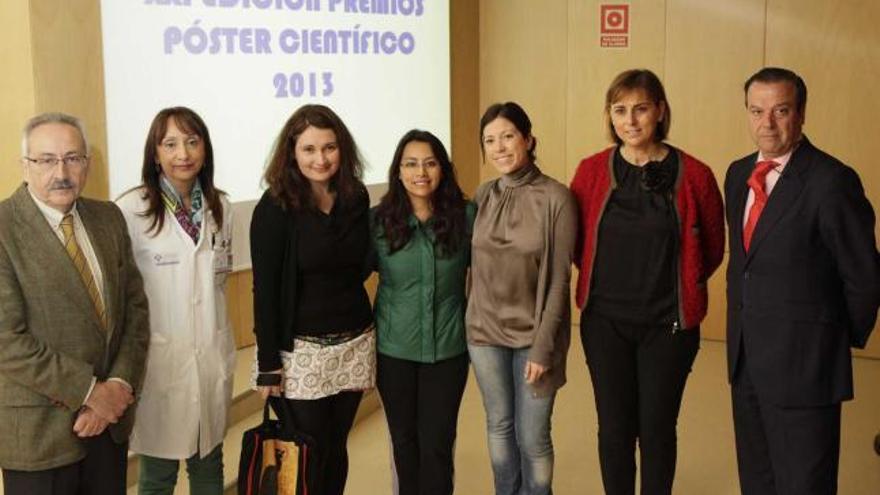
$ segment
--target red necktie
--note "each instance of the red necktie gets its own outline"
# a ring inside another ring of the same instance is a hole
[[[743,230],[743,242],[746,252],[749,250],[751,239],[760,216],[768,200],[768,196],[765,190],[765,182],[767,174],[774,168],[780,165],[776,162],[768,160],[758,162],[747,182],[748,186],[754,191],[754,201],[749,211],[747,220]]]

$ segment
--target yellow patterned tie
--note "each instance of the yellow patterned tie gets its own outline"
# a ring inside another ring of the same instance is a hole
[[[65,248],[81,278],[95,307],[95,310],[102,324],[104,330],[108,329],[108,321],[104,305],[94,277],[85,256],[80,247],[76,239],[74,232],[73,217],[70,213],[63,217],[60,226],[63,232]]]

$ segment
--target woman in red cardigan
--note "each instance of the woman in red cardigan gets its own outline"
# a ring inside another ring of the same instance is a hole
[[[723,259],[724,224],[721,194],[711,170],[698,160],[664,142],[670,127],[671,113],[661,81],[649,70],[627,70],[616,77],[606,93],[605,114],[609,133],[616,145],[582,160],[570,186],[580,207],[576,262],[580,270],[575,300],[582,311],[581,336],[594,389],[599,423],[599,454],[604,487],[608,495],[635,493],[635,440],[639,440],[642,495],[671,493],[676,461],[676,424],[685,383],[699,347],[699,326],[707,311],[706,282]]]

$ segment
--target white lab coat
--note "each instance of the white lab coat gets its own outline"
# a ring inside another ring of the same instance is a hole
[[[176,219],[166,211],[164,227],[159,234],[147,233],[152,219],[138,215],[148,207],[141,197],[144,189],[136,188],[122,195],[117,202],[124,215],[132,242],[134,257],[143,276],[149,303],[151,336],[143,388],[137,403],[136,419],[130,445],[134,452],[167,459],[184,459],[198,453],[203,457],[224,440],[227,423],[227,411],[231,402],[235,349],[224,293],[226,274],[231,267],[231,208],[226,198],[222,197],[224,213],[222,230],[218,230],[212,216],[206,212],[198,245],[182,229]]]

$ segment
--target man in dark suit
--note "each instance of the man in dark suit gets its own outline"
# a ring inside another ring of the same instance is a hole
[[[80,121],[66,114],[42,114],[30,120],[24,130],[22,143],[24,184],[0,204],[0,459],[5,494],[118,494],[126,492],[127,441],[133,417],[134,396],[141,384],[149,335],[147,302],[141,278],[134,261],[123,215],[113,203],[80,198],[89,170],[88,147]]]
[[[765,67],[744,83],[751,134],[759,150],[731,164],[726,177],[725,188],[730,239],[730,256],[727,274],[728,317],[727,324],[728,371],[731,383],[740,485],[744,494],[799,495],[836,493],[840,435],[841,402],[854,397],[850,347],[864,347],[875,323],[880,295],[880,264],[874,234],[875,215],[855,171],[817,148],[802,134],[807,92],[803,80],[790,70]]]

